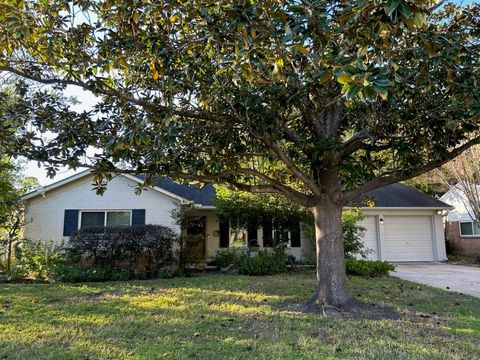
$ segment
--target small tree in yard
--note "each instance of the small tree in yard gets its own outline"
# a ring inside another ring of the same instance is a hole
[[[442,167],[433,171],[431,175],[446,187],[454,191],[464,204],[465,208],[469,209],[469,213],[473,221],[480,221],[480,146],[473,146],[462,154],[449,162]]]
[[[189,203],[187,204],[179,204],[176,208],[171,211],[171,216],[177,226],[178,225],[180,228],[180,233],[178,236],[178,269],[181,274],[185,273],[185,268],[190,259],[187,246],[187,242],[195,239],[190,239],[186,229],[193,224],[194,220],[197,216],[197,210],[193,204]]]
[[[21,230],[25,223],[24,205],[21,196],[39,186],[38,182],[35,178],[27,177],[23,177],[21,173],[21,167],[17,164],[13,163],[9,158],[4,157],[0,159],[0,250],[0,257],[5,255],[6,259],[5,271],[10,271],[14,244],[20,240],[21,236]]]
[[[480,5],[462,6],[429,0],[319,1],[223,1],[201,0],[165,1],[154,4],[146,1],[127,2],[118,0],[74,2],[55,0],[46,2],[22,2],[0,1],[0,73],[18,79],[17,92],[22,100],[2,112],[0,119],[18,119],[22,124],[11,152],[49,163],[50,174],[59,163],[75,167],[85,163],[96,170],[97,190],[101,192],[113,172],[147,173],[146,184],[153,184],[154,176],[167,175],[181,181],[215,182],[248,192],[280,194],[312,212],[316,229],[317,264],[317,289],[314,303],[318,306],[354,307],[354,302],[347,287],[341,224],[342,207],[367,191],[417,176],[440,166],[479,142],[480,91],[478,86],[480,34]],[[99,103],[90,112],[75,112],[61,94],[68,84],[97,94]],[[88,147],[102,149],[86,160]]]

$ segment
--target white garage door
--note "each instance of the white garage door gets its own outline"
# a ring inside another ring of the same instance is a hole
[[[361,224],[366,230],[362,240],[366,249],[370,251],[366,258],[372,260],[378,260],[377,249],[377,216],[367,216],[362,220]]]
[[[433,261],[432,232],[431,218],[428,216],[384,216],[384,235],[382,241],[382,254],[384,259],[388,261]]]

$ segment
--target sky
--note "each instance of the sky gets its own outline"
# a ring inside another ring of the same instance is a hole
[[[45,186],[75,174],[84,170],[82,169],[72,170],[65,167],[61,168],[53,179],[46,177],[46,171],[43,166],[39,167],[37,161],[30,161],[26,163],[25,171],[25,175],[34,177],[38,179],[40,185]],[[67,96],[71,96],[76,97],[79,103],[71,107],[74,111],[82,111],[91,109],[97,103],[97,98],[91,93],[75,86],[68,86],[64,93]]]

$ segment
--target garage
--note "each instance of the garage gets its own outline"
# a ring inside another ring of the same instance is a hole
[[[361,226],[365,228],[365,232],[362,239],[365,247],[369,252],[367,256],[368,260],[378,260],[377,240],[378,242],[377,233],[377,223],[378,221],[377,216],[366,216],[362,221]]]
[[[434,236],[431,216],[384,216],[382,244],[382,251],[383,259],[389,261],[434,261]]]

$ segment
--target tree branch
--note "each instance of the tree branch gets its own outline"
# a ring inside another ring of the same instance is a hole
[[[217,114],[203,111],[194,111],[177,109],[165,106],[141,99],[136,98],[129,94],[124,93],[104,84],[101,86],[105,88],[94,87],[83,81],[77,80],[72,80],[57,78],[51,78],[47,79],[28,74],[12,67],[3,65],[4,66],[0,66],[0,72],[8,72],[27,79],[46,85],[66,85],[75,86],[91,92],[115,97],[150,110],[159,111],[182,117],[193,119],[206,120],[218,122],[220,121],[231,120],[232,116],[230,115]]]
[[[415,177],[439,167],[445,164],[459,155],[472,146],[480,144],[480,136],[477,136],[459,147],[449,152],[443,159],[432,161],[409,171],[400,170],[392,172],[391,174],[373,179],[367,182],[358,188],[350,190],[344,193],[344,202],[349,203],[359,196],[371,190]]]

